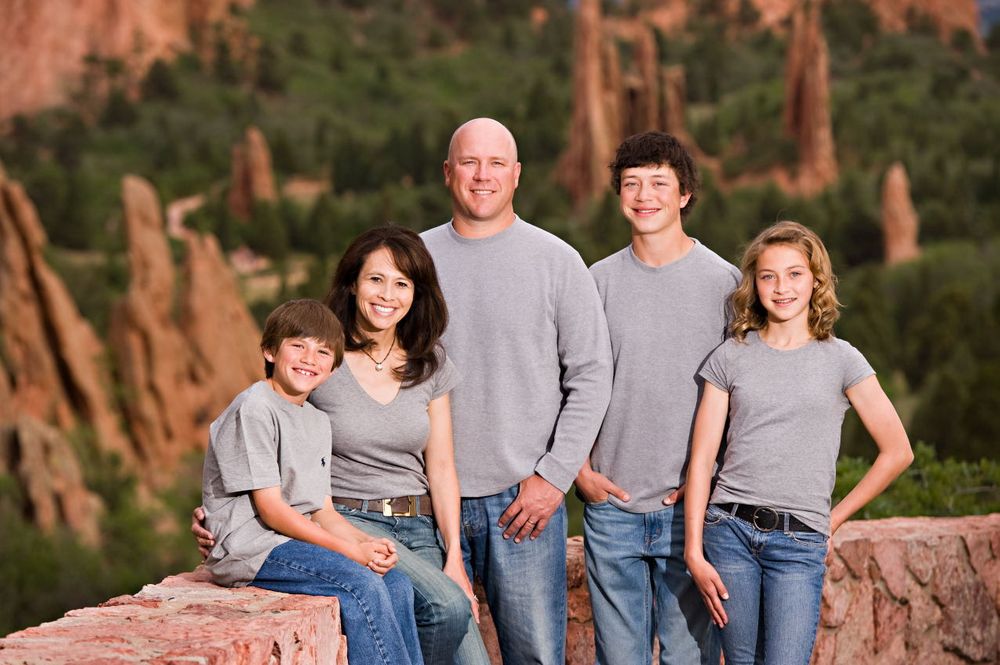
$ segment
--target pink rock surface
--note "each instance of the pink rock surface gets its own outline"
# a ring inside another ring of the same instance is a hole
[[[838,533],[824,588],[820,625],[812,665],[849,665],[1000,663],[1000,514],[955,518],[902,518],[847,523]],[[210,663],[214,664],[315,663],[347,663],[336,600],[274,593],[255,589],[224,589],[208,583],[203,569],[145,587],[138,595],[113,598],[100,607],[71,611],[64,619],[0,638],[0,665],[28,663]],[[582,538],[568,539],[568,599],[567,664],[593,663],[593,628],[586,583]],[[484,604],[481,629],[494,663],[500,664],[495,632]]]
[[[137,595],[114,598],[99,607],[72,611],[60,620],[21,631],[0,640],[0,664],[40,663],[195,663],[217,665],[243,665],[273,663],[315,663],[327,665],[346,665],[346,641],[341,632],[337,599],[282,594],[256,589],[226,589],[211,584],[201,568],[194,572],[168,578],[159,584],[146,586]]]

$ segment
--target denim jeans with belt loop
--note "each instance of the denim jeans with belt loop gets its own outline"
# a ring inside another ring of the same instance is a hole
[[[629,513],[606,501],[584,505],[584,546],[595,633],[596,665],[650,665],[654,634],[660,642],[659,665],[719,665],[718,639],[701,596],[687,570],[684,558],[684,503],[647,513]]]
[[[426,665],[490,665],[489,657],[472,614],[470,602],[464,591],[442,571],[444,556],[443,545],[438,536],[434,520],[428,516],[386,516],[378,512],[369,512],[367,503],[363,502],[360,509],[348,508],[335,502],[334,507],[353,525],[372,536],[389,538],[396,543],[399,562],[396,567],[411,580],[414,590],[414,608],[421,649]]]
[[[705,556],[718,572],[729,594],[729,600],[722,601],[729,620],[720,633],[727,665],[751,665],[755,663],[770,665],[808,665],[815,640],[820,611],[828,537],[818,532],[782,530],[781,525],[773,531],[764,531],[714,505],[709,505],[706,513],[703,536]]]
[[[553,514],[545,530],[534,541],[527,537],[519,543],[503,538],[503,529],[498,526],[500,517],[518,494],[520,485],[515,485],[499,493],[487,496],[462,499],[462,542],[467,571],[481,580],[496,629],[503,662],[512,665],[564,665],[567,615],[566,541],[567,533],[566,509],[564,501]]]

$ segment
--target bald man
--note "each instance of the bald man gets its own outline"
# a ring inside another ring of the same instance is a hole
[[[445,347],[464,379],[452,392],[455,451],[462,494],[463,550],[468,570],[483,582],[505,663],[562,665],[565,660],[566,602],[566,519],[564,497],[596,438],[611,395],[612,365],[607,323],[596,286],[579,254],[563,241],[517,217],[512,205],[521,172],[515,140],[507,128],[493,119],[481,118],[464,123],[452,136],[443,175],[452,198],[453,220],[422,235],[435,261],[450,313],[450,324],[444,338]]]

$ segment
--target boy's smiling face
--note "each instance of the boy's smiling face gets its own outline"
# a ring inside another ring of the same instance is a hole
[[[264,349],[263,354],[266,360],[274,364],[273,374],[268,382],[278,394],[291,403],[299,405],[303,404],[311,392],[332,374],[334,362],[334,352],[324,343],[314,338],[291,337],[283,339],[276,351]]]

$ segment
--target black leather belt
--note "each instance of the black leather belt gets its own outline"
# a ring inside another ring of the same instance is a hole
[[[361,510],[367,512],[379,513],[385,516],[410,517],[420,515],[433,517],[433,506],[429,495],[420,495],[418,496],[407,496],[383,499],[370,499],[366,500],[340,497],[332,497],[332,501],[348,508]]]
[[[751,524],[760,531],[767,532],[778,530],[785,531],[808,532],[817,531],[789,513],[778,511],[772,508],[730,503],[723,504],[714,504],[720,509]]]

